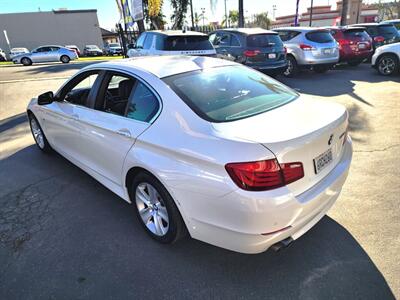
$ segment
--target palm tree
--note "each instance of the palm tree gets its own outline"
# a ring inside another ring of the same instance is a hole
[[[232,10],[230,11],[229,12],[228,19],[230,24],[228,25],[232,26],[233,24],[237,24],[239,20],[239,14],[237,10]]]
[[[171,0],[171,5],[173,9],[173,13],[171,17],[171,20],[173,24],[172,28],[175,29],[184,27],[183,26],[186,15],[189,2],[189,0]]]

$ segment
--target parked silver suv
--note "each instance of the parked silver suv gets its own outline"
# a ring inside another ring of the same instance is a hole
[[[319,73],[325,72],[339,61],[339,51],[337,43],[329,31],[321,28],[303,27],[287,27],[287,28],[272,29],[278,33],[287,49],[287,55],[288,67],[284,74],[285,76],[292,77],[296,75],[300,69],[311,69]]]

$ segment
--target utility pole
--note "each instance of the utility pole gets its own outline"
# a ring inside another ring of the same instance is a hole
[[[228,18],[227,7],[226,0],[224,0],[225,10],[225,25],[226,29],[228,26]]]
[[[239,4],[238,11],[239,15],[238,26],[239,28],[243,28],[244,26],[244,17],[243,4],[243,0],[239,0]]]
[[[341,19],[341,26],[343,26],[347,25],[347,20],[348,4],[348,0],[342,0],[342,4]]]
[[[312,24],[313,10],[313,0],[311,0],[310,14],[309,25],[311,28]]]
[[[192,0],[190,0],[190,4],[191,16],[192,30],[194,30],[194,20],[193,7]]]
[[[277,7],[274,3],[273,8],[273,18],[275,21]]]
[[[203,25],[203,29],[204,31],[205,21],[205,8],[201,8],[202,13]]]

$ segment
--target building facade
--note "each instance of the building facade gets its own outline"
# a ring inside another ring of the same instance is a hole
[[[66,10],[55,10],[47,12],[34,12],[20,13],[0,14],[0,48],[8,52],[9,47],[2,31],[6,29],[11,48],[18,47],[24,47],[30,50],[42,45],[76,45],[82,50],[85,45],[91,44],[95,44],[102,48],[103,42],[101,32],[97,16],[97,10],[93,9],[87,10]]]
[[[349,3],[347,15],[347,24],[374,22],[378,20],[379,13],[378,8],[374,5],[367,5],[362,3],[362,0],[350,0]],[[342,1],[338,1],[336,5],[336,9],[332,9],[332,5],[316,6],[313,7],[312,16],[312,26],[316,27],[327,26],[340,25],[341,12],[342,8]],[[272,24],[271,28],[294,26],[295,19],[295,15],[279,16]],[[299,26],[309,26],[310,20],[311,8],[309,7],[306,12],[299,14]]]

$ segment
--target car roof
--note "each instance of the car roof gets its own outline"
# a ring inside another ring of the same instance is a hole
[[[389,25],[393,25],[390,23],[359,23],[357,24],[353,24],[349,26],[351,27],[375,27]]]
[[[391,23],[396,23],[400,22],[400,19],[394,19],[390,20],[386,20],[381,22],[382,23],[386,23],[384,24]]]
[[[177,55],[173,56],[148,56],[117,60],[95,64],[85,67],[84,70],[99,69],[117,69],[129,71],[129,70],[134,71],[138,69],[152,74],[160,78],[162,78],[178,74],[215,67],[219,67],[232,65],[236,65],[236,63],[226,60],[202,56],[192,56]]]
[[[206,34],[200,32],[192,31],[171,30],[164,30],[166,31],[158,30],[154,30],[152,31],[147,31],[145,32],[152,33],[156,33],[168,36],[194,36],[192,35],[201,36],[206,36]]]
[[[330,29],[345,30],[343,31],[348,30],[355,30],[353,29],[365,30],[365,27],[359,26],[325,26],[327,27],[322,27],[326,29]]]
[[[48,47],[55,47],[66,48],[64,46],[58,45],[42,45],[35,48]]]
[[[274,30],[288,30],[304,32],[314,31],[323,30],[327,30],[326,28],[322,27],[302,27],[298,26],[300,27],[282,27],[272,29]]]
[[[274,31],[268,30],[261,28],[227,28],[225,29],[219,29],[216,31],[220,31],[233,32],[240,33],[248,35],[257,34],[276,34],[276,32]]]

